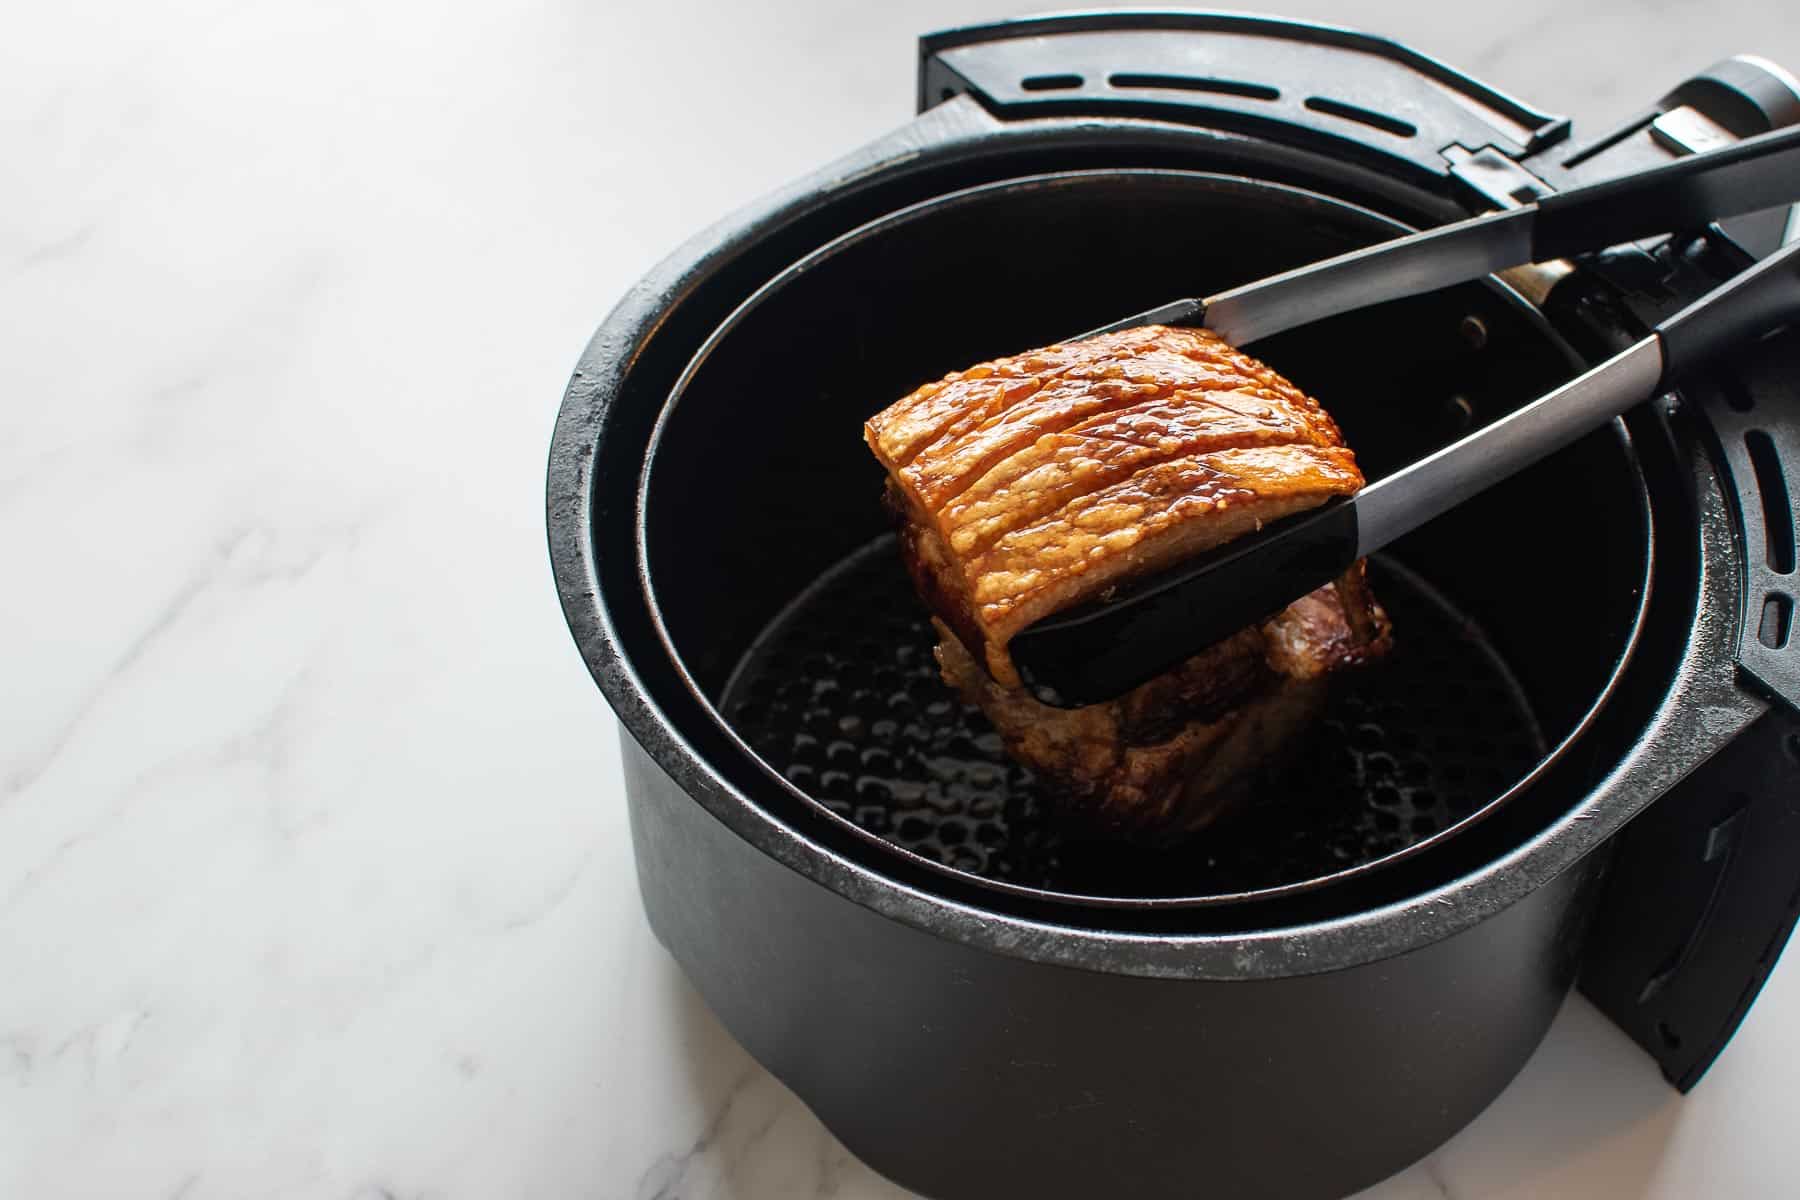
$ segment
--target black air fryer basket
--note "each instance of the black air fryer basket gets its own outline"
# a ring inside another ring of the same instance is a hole
[[[548,501],[552,556],[570,629],[626,730],[627,791],[642,891],[652,925],[729,1028],[871,1166],[932,1197],[1151,1195],[1334,1196],[1367,1184],[1429,1152],[1482,1109],[1522,1065],[1576,982],[1686,1089],[1725,1045],[1785,944],[1800,898],[1800,671],[1792,643],[1795,530],[1786,472],[1800,450],[1800,334],[1773,336],[1396,544],[1372,569],[1400,636],[1392,664],[1341,687],[1292,773],[1240,817],[1177,847],[1152,850],[1080,841],[1049,820],[1037,783],[935,676],[928,622],[900,570],[859,422],[920,382],[1177,295],[1200,294],[1361,245],[1800,120],[1800,89],[1780,68],[1748,58],[1722,62],[1598,139],[1384,39],[1260,18],[1162,13],[1053,16],[924,38],[917,120],[696,237],[637,285],[597,332],[570,385],[552,447]],[[1257,352],[1328,404],[1373,479],[1546,391],[1779,244],[1785,212],[1658,238],[1348,315],[1258,343]],[[1371,343],[1389,356],[1380,375],[1355,367]]]

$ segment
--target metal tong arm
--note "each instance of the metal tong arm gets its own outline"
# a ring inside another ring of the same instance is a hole
[[[1523,469],[1670,386],[1673,378],[1723,351],[1800,315],[1800,242],[1775,253],[1656,326],[1650,335],[1583,375],[1468,436],[1364,489],[1356,498],[1359,556],[1374,552],[1423,523]]]
[[[1435,228],[1291,270],[1202,299],[1179,300],[1108,325],[1095,334],[1149,324],[1203,324],[1237,346],[1339,313],[1479,278],[1516,265],[1555,258],[1800,200],[1800,126],[1747,138],[1729,146],[1548,196],[1531,204]]]
[[[1658,325],[1649,336],[1579,377],[1483,428],[1344,499],[1284,520],[1154,578],[1109,604],[1090,604],[1030,626],[1013,639],[1009,651],[1025,682],[1044,701],[1067,707],[1106,700],[1170,668],[1191,654],[1268,616],[1347,570],[1354,562],[1511,476],[1665,389],[1673,377],[1731,346],[1800,316],[1800,247],[1799,241],[1772,255]]]

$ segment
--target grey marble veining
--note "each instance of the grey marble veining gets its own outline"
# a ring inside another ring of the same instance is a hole
[[[251,6],[160,0],[35,6],[10,15],[0,51],[0,645],[0,1197],[337,1198],[617,1197],[716,1200],[903,1197],[855,1161],[718,1027],[647,932],[635,896],[611,718],[568,642],[544,563],[540,487],[549,428],[572,361],[604,310],[661,253],[720,213],[908,118],[916,33],[1005,13],[937,0],[872,5],[573,2]],[[1772,1196],[1792,1194],[1800,976],[1783,966],[1705,1086],[1680,1101],[1618,1032],[1577,999],[1515,1085],[1434,1157],[1367,1193],[1374,1200]],[[1800,66],[1800,24],[1786,2],[1447,5],[1306,0],[1285,11],[1389,33],[1588,125],[1622,115],[1695,69],[1744,49]]]

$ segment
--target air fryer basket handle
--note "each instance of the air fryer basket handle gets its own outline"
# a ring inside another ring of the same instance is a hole
[[[1628,826],[1621,836],[1609,884],[1595,921],[1579,985],[1589,998],[1657,1059],[1667,1080],[1684,1092],[1694,1086],[1734,1034],[1779,959],[1800,907],[1800,715],[1775,707]]]
[[[1057,115],[1149,117],[1296,140],[1419,179],[1446,179],[1450,165],[1443,152],[1448,146],[1491,147],[1509,159],[1553,146],[1568,137],[1569,119],[1541,111],[1395,42],[1334,27],[1248,14],[1159,10],[1071,12],[940,31],[920,39],[919,109],[923,110],[956,95],[972,95],[1002,120]]]
[[[1710,348],[1761,323],[1794,285],[1793,276],[1757,275],[1747,281],[1750,306],[1708,319],[1679,319],[1682,300],[1745,276],[1757,254],[1715,226],[1705,220],[1683,222],[1679,195],[1663,199],[1666,238],[1593,254],[1549,296],[1547,309],[1563,330],[1586,338],[1590,353],[1614,352],[1659,324],[1672,368],[1682,372],[1679,404],[1641,409],[1642,428],[1661,427],[1671,454],[1657,477],[1665,490],[1691,487],[1700,528],[1691,565],[1684,545],[1670,559],[1677,591],[1691,568],[1699,571],[1692,626],[1680,619],[1685,652],[1648,739],[1640,739],[1608,785],[1655,799],[1611,841],[1608,877],[1583,949],[1580,988],[1598,1007],[1656,1059],[1668,1081],[1684,1091],[1695,1085],[1735,1033],[1778,960],[1800,912],[1800,637],[1791,629],[1796,586],[1794,489],[1784,479],[1788,464],[1800,464],[1800,408],[1793,403],[1793,381],[1800,370],[1800,329],[1739,343],[1703,370],[1692,369]],[[1538,202],[1540,213],[1600,202],[1604,181],[1671,160],[1702,164],[1708,156],[1658,137],[1660,121],[1695,114],[1741,138],[1800,123],[1800,101],[1768,64],[1734,58],[1678,86],[1652,106],[1573,146],[1519,160],[1545,184],[1577,199]],[[1672,775],[1656,741],[1683,726],[1701,760]],[[1707,168],[1679,166],[1668,179]],[[1656,690],[1662,679],[1654,674],[1639,685]]]

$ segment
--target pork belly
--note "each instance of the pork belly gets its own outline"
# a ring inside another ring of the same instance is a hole
[[[1083,831],[1156,843],[1198,831],[1248,797],[1283,764],[1279,753],[1321,713],[1330,673],[1369,662],[1386,652],[1392,641],[1386,614],[1369,597],[1359,565],[1354,574],[1298,600],[1275,617],[1205,650],[1113,701],[1071,709],[1044,706],[1023,689],[1001,685],[979,666],[958,637],[940,619],[936,652],[942,675],[964,701],[978,706],[994,725],[1011,755],[1037,772]],[[1368,637],[1354,631],[1349,611],[1370,624]]]
[[[1361,564],[1338,581],[1111,702],[1068,711],[1044,706],[1022,689],[1006,645],[1025,626],[1276,520],[1357,490],[1364,481],[1335,423],[1319,404],[1270,368],[1205,330],[1148,326],[984,363],[920,388],[867,421],[864,438],[888,472],[887,501],[899,519],[902,552],[916,587],[939,621],[939,663],[947,681],[991,718],[1012,752],[1108,830],[1159,836],[1193,830],[1211,821],[1257,775],[1257,768],[1317,712],[1329,673],[1379,657],[1392,640],[1386,616],[1368,593]]]

